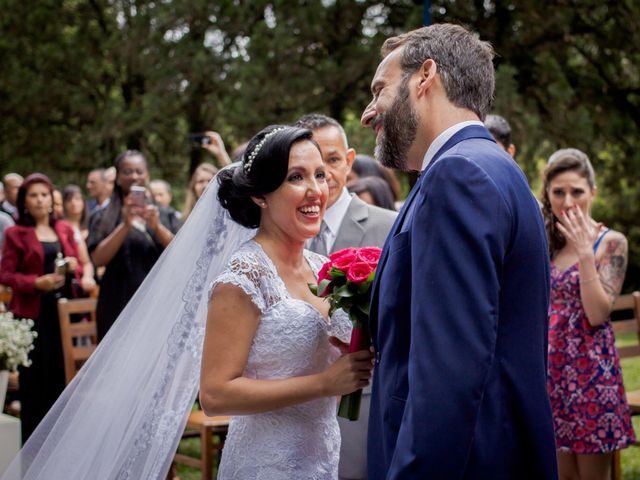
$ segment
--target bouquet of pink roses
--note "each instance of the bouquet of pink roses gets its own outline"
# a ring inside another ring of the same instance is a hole
[[[370,348],[370,338],[368,330],[369,307],[371,296],[371,289],[380,255],[382,250],[374,246],[362,248],[349,248],[338,251],[329,256],[329,261],[325,263],[319,272],[317,285],[310,285],[312,292],[317,296],[328,299],[330,303],[330,316],[337,309],[342,308],[349,316],[353,324],[353,328],[349,348],[349,353]],[[338,412],[339,416],[353,420],[358,420],[362,389],[342,397]]]

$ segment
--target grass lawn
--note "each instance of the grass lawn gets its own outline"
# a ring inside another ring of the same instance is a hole
[[[640,447],[631,447],[622,451],[622,476],[623,480],[640,480]],[[630,391],[635,390],[640,390],[640,357],[632,357],[621,360],[624,382],[626,390]],[[617,337],[616,342],[617,346],[633,345],[639,343],[635,333],[628,333]],[[634,416],[633,420],[634,430],[640,439],[640,416]]]
[[[622,480],[640,480],[640,447],[630,447],[622,452]],[[640,390],[640,357],[626,358],[621,361],[625,386],[626,390]],[[200,443],[198,437],[181,440],[179,450],[184,453],[195,456],[199,454]],[[182,465],[178,465],[177,469],[180,480],[200,480],[200,471]],[[635,333],[629,333],[618,336],[616,342],[617,346],[631,345],[638,342],[637,337]],[[633,419],[634,428],[637,434],[640,438],[640,416],[635,416]]]

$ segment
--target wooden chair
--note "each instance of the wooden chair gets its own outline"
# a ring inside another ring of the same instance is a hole
[[[207,417],[202,410],[195,410],[190,413],[183,438],[187,437],[200,436],[201,453],[199,458],[192,457],[181,453],[176,453],[174,460],[175,463],[183,464],[200,470],[202,480],[212,480],[213,471],[214,455],[218,456],[223,447],[228,428],[230,418],[226,416]],[[214,435],[219,437],[219,441],[214,440]]]
[[[626,358],[640,356],[640,292],[635,291],[631,294],[622,295],[618,297],[613,307],[612,312],[620,312],[631,316],[626,316],[611,323],[615,334],[635,332],[639,343],[633,345],[617,347],[618,354],[621,359]],[[640,390],[626,392],[627,400],[632,415],[636,415],[640,414]],[[620,451],[615,451],[613,456],[611,478],[614,480],[622,480]]]
[[[80,299],[70,299],[62,298],[58,300],[58,310],[61,333],[65,369],[65,378],[67,384],[71,381],[84,362],[86,361],[96,348],[97,344],[97,333],[95,312],[96,308],[97,300],[92,298]],[[85,320],[71,323],[71,314],[85,314]],[[91,342],[87,345],[83,345],[83,340],[88,338]]]
[[[10,302],[12,297],[12,292],[10,288],[0,284],[0,313],[7,311]]]

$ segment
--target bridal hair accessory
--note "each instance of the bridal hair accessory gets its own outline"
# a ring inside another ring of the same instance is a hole
[[[251,153],[247,158],[243,166],[243,169],[246,175],[249,173],[253,162],[257,156],[260,150],[264,145],[268,139],[277,133],[286,129],[286,127],[280,127],[271,131],[265,135],[262,139],[255,147]]]

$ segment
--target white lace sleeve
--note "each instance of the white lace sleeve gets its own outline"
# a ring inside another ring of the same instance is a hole
[[[209,290],[209,297],[213,293],[213,289],[219,284],[230,284],[241,288],[262,313],[269,307],[268,302],[263,291],[262,284],[269,272],[252,254],[246,254],[244,255],[235,255],[230,261],[226,269],[213,281]]]
[[[330,326],[329,330],[331,335],[338,338],[345,343],[349,343],[350,341],[352,329],[352,323],[347,314],[341,309],[335,311],[330,320]]]

